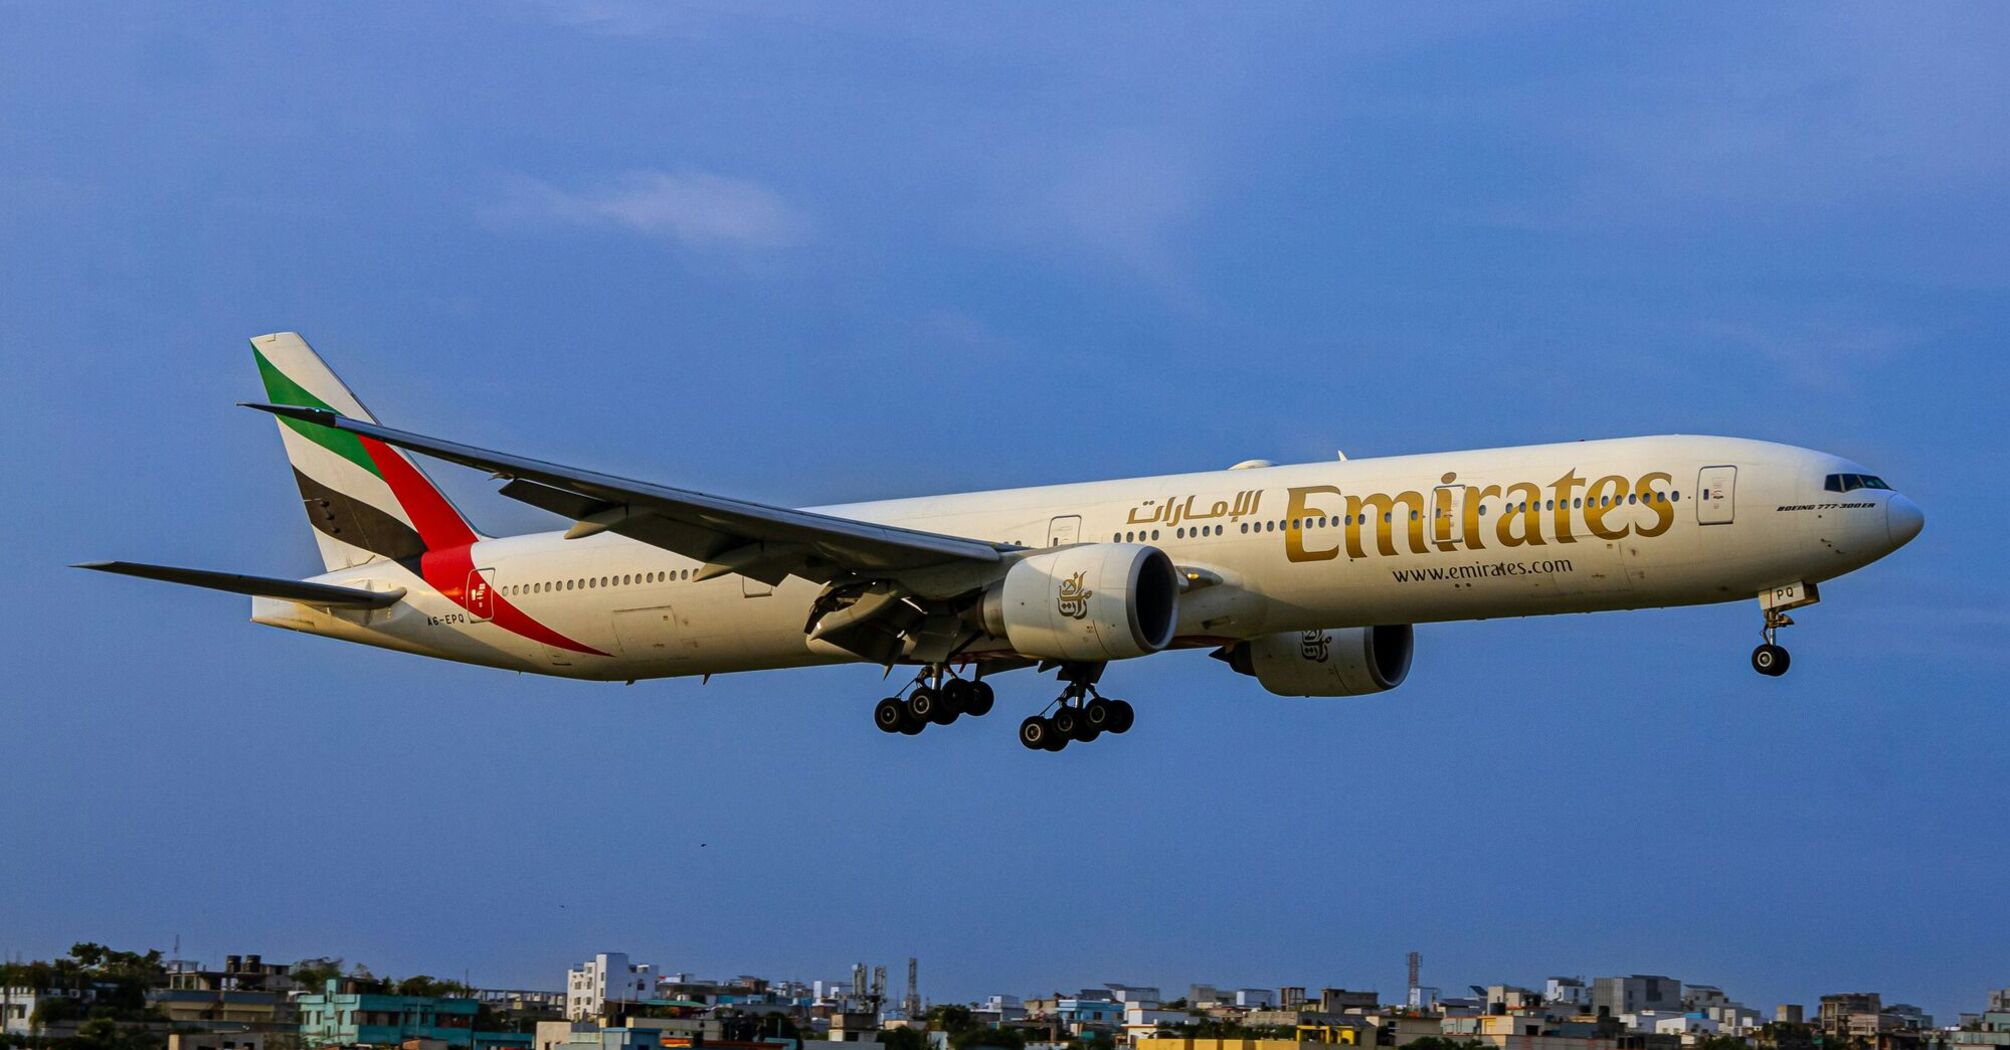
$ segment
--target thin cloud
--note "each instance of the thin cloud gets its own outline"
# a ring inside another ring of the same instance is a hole
[[[496,226],[560,226],[616,229],[671,240],[692,248],[775,249],[798,243],[807,235],[808,222],[776,193],[757,183],[694,170],[632,172],[605,183],[573,191],[525,176],[513,180],[500,203],[484,211],[484,219]]]

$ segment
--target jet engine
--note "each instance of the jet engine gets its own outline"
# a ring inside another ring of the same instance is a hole
[[[1031,555],[1013,564],[1003,579],[986,592],[981,607],[983,629],[1007,640],[1015,651],[1030,657],[1076,661],[1101,661],[1142,656],[1161,650],[1171,642],[1177,622],[1179,578],[1171,559],[1157,547],[1099,542]]]
[[[1414,634],[1411,625],[1397,625],[1279,633],[1232,645],[1215,653],[1239,673],[1254,676],[1269,693],[1286,696],[1355,696],[1385,691],[1403,683],[1413,660]]]

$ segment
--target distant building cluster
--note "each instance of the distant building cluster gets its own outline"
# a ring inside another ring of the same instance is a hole
[[[889,995],[885,967],[854,966],[848,978],[802,982],[742,976],[717,981],[663,971],[618,952],[599,953],[566,972],[563,990],[485,989],[423,977],[391,982],[325,959],[278,966],[256,955],[228,956],[219,968],[82,946],[96,951],[86,960],[6,965],[0,987],[0,1046],[76,1050],[810,1050],[1326,1050],[1334,1046],[1438,1050],[2010,1050],[2010,988],[1990,993],[1986,1007],[1943,1027],[1917,1007],[1864,991],[1821,996],[1813,1011],[1789,1003],[1764,1014],[1718,988],[1658,975],[1548,978],[1539,988],[1508,984],[1470,986],[1468,996],[1421,984],[1413,954],[1409,985],[1400,996],[1334,986],[1239,987],[1197,983],[1168,995],[1161,987],[1118,983],[1041,995],[995,994],[971,1003],[924,1005],[915,960],[909,960],[904,996]]]

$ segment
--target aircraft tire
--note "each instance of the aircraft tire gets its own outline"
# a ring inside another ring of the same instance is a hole
[[[1056,710],[1049,720],[1057,735],[1064,740],[1075,737],[1081,725],[1081,714],[1077,709],[1063,705]]]
[[[1110,702],[1112,716],[1108,731],[1114,734],[1122,734],[1128,731],[1134,725],[1135,717],[1134,708],[1129,702],[1122,700],[1111,700]]]
[[[882,731],[888,733],[898,733],[907,719],[906,706],[899,697],[889,697],[879,701],[874,710],[875,725]]]
[[[1034,715],[1022,721],[1018,733],[1019,742],[1029,750],[1046,750],[1049,738],[1055,734],[1046,719]]]
[[[919,686],[911,692],[906,701],[906,711],[909,718],[917,723],[926,724],[939,721],[945,706],[941,694],[926,686]]]
[[[1786,648],[1768,642],[1759,646],[1753,651],[1751,660],[1754,670],[1763,675],[1776,678],[1786,673],[1790,665],[1790,657]]]
[[[993,688],[980,680],[969,683],[968,695],[964,705],[964,711],[974,717],[980,717],[990,713],[995,699]]]

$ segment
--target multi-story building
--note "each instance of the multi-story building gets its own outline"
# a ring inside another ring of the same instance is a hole
[[[1591,1007],[1590,992],[1581,978],[1569,977],[1550,977],[1545,981],[1544,994],[1545,1002],[1553,1014],[1563,1015],[1588,1012]]]
[[[1664,976],[1635,974],[1630,976],[1596,978],[1590,994],[1593,1013],[1614,1017],[1646,1011],[1663,1011],[1682,1012],[1682,982]]]
[[[1342,988],[1327,987],[1321,989],[1318,1000],[1319,1013],[1336,1014],[1371,1012],[1379,1008],[1381,999],[1376,991],[1352,991]]]
[[[331,979],[323,992],[300,995],[297,999],[300,1039],[303,1047],[397,1046],[409,1040],[433,1040],[461,1050],[474,1050],[474,1022],[480,1005],[473,998],[449,998],[339,991],[339,984]]]
[[[1277,1000],[1275,989],[1241,988],[1236,990],[1233,1004],[1244,1009],[1269,1009],[1275,1007]]]
[[[638,1001],[655,997],[655,969],[650,965],[632,963],[626,953],[600,953],[580,967],[568,970],[566,997],[566,1018],[574,1021],[591,1019],[599,1015],[608,1001]]]

